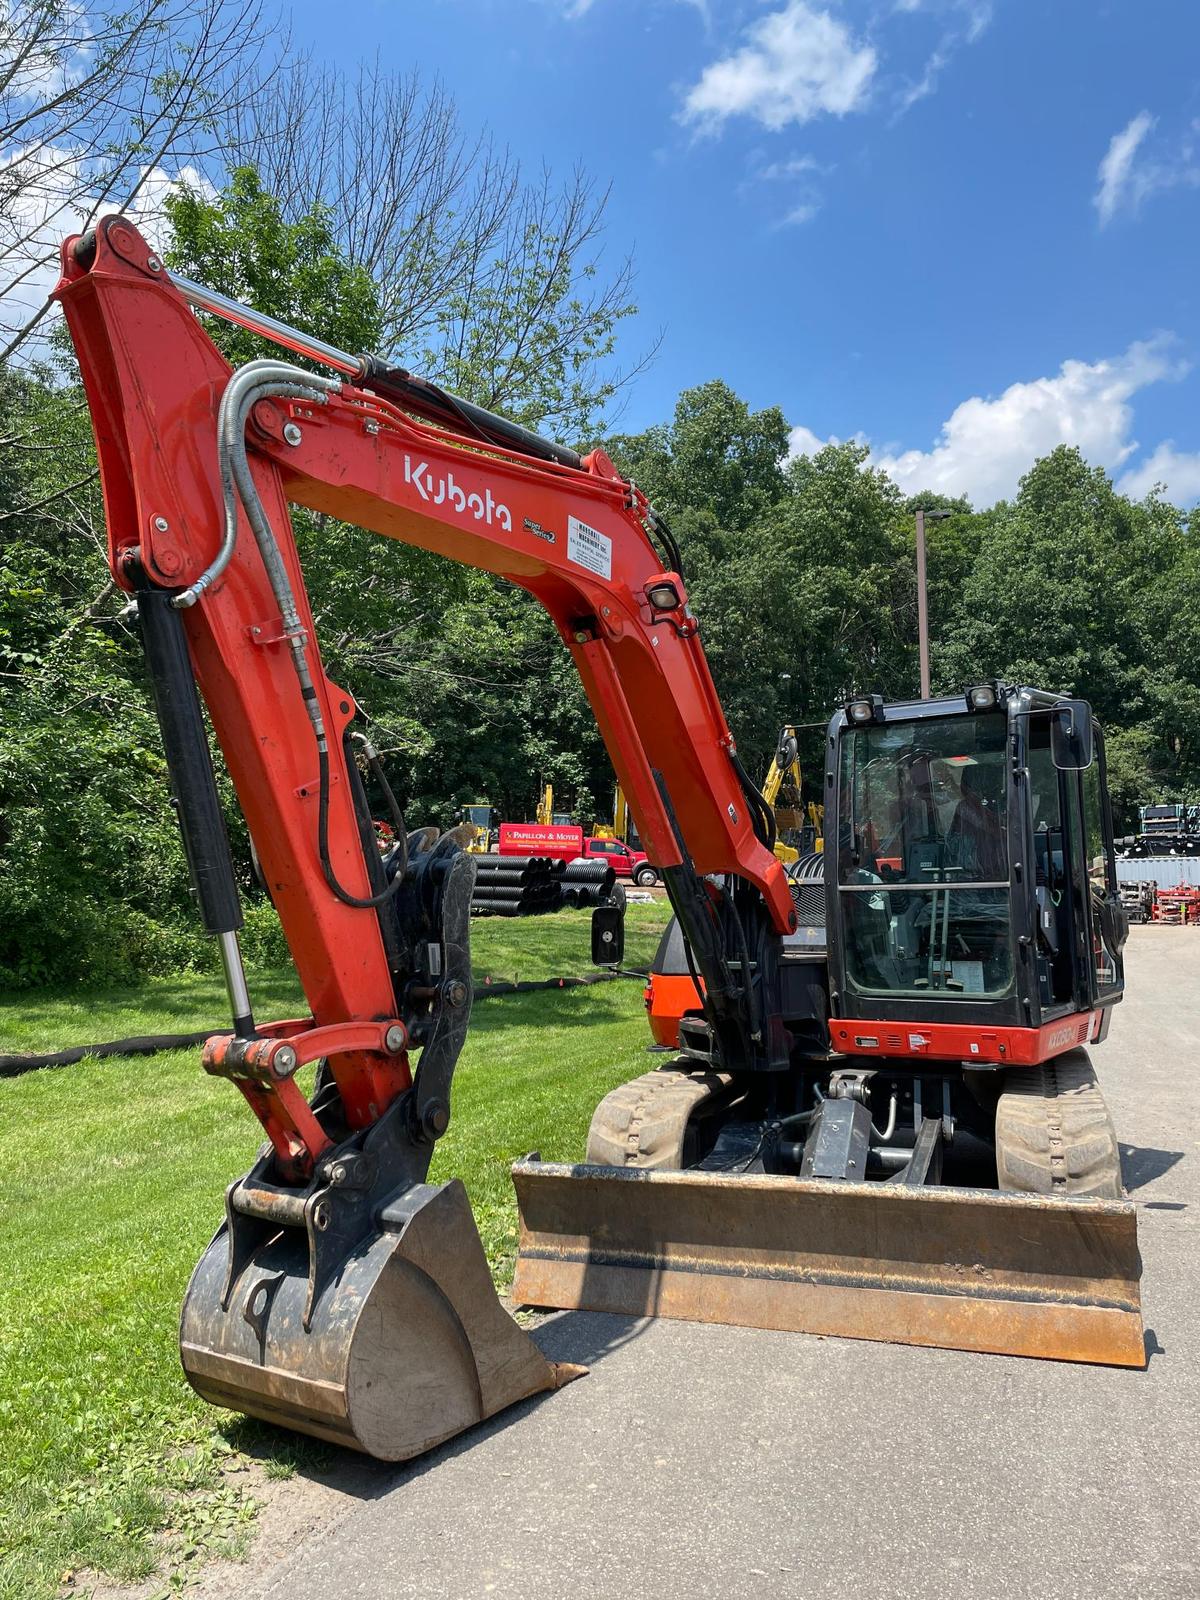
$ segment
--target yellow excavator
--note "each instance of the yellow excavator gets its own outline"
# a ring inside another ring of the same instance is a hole
[[[804,800],[802,771],[799,763],[797,733],[793,725],[784,725],[762,787],[763,798],[773,810],[778,834],[774,847],[775,855],[785,864],[794,864],[803,856],[823,851],[822,827],[824,808],[821,804]]]
[[[592,831],[593,837],[602,839],[615,840],[628,845],[635,849],[640,849],[640,843],[624,792],[619,783],[615,787],[612,823],[597,820]]]
[[[540,826],[570,826],[573,822],[569,812],[556,811],[554,807],[554,791],[552,783],[545,783],[543,787],[541,797],[536,808],[535,819]]]
[[[494,841],[493,818],[494,808],[486,802],[475,802],[462,806],[460,814],[460,822],[466,841],[463,846],[467,853],[475,855],[490,854]]]

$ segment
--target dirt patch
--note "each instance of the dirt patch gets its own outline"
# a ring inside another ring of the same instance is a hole
[[[340,1452],[336,1461],[324,1472],[297,1472],[285,1480],[269,1474],[264,1464],[250,1458],[234,1469],[240,1491],[257,1502],[257,1513],[236,1542],[239,1554],[232,1558],[200,1549],[194,1558],[179,1560],[177,1552],[165,1547],[163,1564],[155,1575],[137,1584],[120,1584],[91,1572],[76,1572],[60,1591],[64,1600],[157,1600],[176,1593],[181,1580],[195,1600],[252,1600],[263,1592],[284,1560],[300,1545],[331,1532],[356,1506],[387,1490],[399,1471]]]

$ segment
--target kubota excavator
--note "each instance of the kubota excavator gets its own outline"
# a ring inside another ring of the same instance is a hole
[[[221,945],[234,1029],[204,1046],[204,1068],[239,1087],[268,1136],[253,1169],[226,1191],[224,1223],[194,1271],[181,1317],[181,1356],[188,1379],[207,1399],[390,1459],[407,1458],[575,1372],[550,1365],[498,1303],[462,1184],[426,1182],[434,1145],[450,1123],[452,1073],[470,1021],[469,905],[474,867],[455,835],[408,829],[372,747],[360,744],[390,809],[395,841],[381,852],[355,758],[354,699],[324,673],[288,512],[294,503],[498,574],[526,588],[548,609],[577,667],[647,852],[663,873],[698,997],[680,1024],[684,1060],[599,1123],[623,1129],[600,1163],[564,1169],[529,1158],[513,1169],[523,1220],[517,1298],[1130,1364],[1143,1362],[1133,1207],[1123,1200],[959,1190],[936,1182],[942,1151],[989,1120],[963,1110],[967,1072],[1042,1064],[1099,1030],[1120,990],[1119,928],[1092,920],[1077,813],[1035,839],[1029,804],[1002,806],[1028,761],[1034,718],[1076,780],[1092,731],[1083,703],[1033,697],[975,713],[962,737],[868,700],[850,709],[827,790],[839,863],[827,968],[813,957],[763,798],[742,766],[712,682],[669,528],[599,449],[584,458],[373,356],[348,354],[167,271],[129,221],[115,215],[64,243],[58,297],[74,343],[96,435],[114,580],[133,595],[200,914]],[[256,1022],[238,947],[240,907],[196,686],[202,694],[312,1013],[284,1024]],[[1102,1144],[1112,1129],[1077,1061],[1027,1122],[1055,1161],[1072,1154],[1076,1091]],[[231,372],[194,311],[232,320],[312,364],[263,358]],[[962,843],[947,847],[937,763],[979,770],[988,782],[958,781]],[[620,957],[613,928],[600,927],[597,954]],[[316,1062],[315,1091],[306,1099],[295,1074]],[[1014,1165],[1009,1188],[1037,1187]]]

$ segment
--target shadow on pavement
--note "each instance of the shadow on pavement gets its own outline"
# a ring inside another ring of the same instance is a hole
[[[233,1419],[223,1431],[234,1448],[269,1468],[273,1465],[293,1468],[295,1475],[363,1502],[374,1501],[523,1421],[540,1405],[557,1403],[556,1391],[532,1396],[413,1460],[397,1464],[381,1462],[352,1451],[244,1418]],[[525,1328],[547,1359],[591,1366],[641,1335],[649,1324],[645,1318],[584,1312],[564,1312]]]
[[[582,1311],[568,1311],[552,1317],[530,1330],[535,1342],[549,1360],[579,1363],[590,1366],[639,1337],[651,1325],[646,1317]]]
[[[1163,1176],[1184,1158],[1184,1152],[1137,1146],[1121,1143],[1119,1147],[1123,1177],[1126,1189],[1130,1191],[1140,1188]]]

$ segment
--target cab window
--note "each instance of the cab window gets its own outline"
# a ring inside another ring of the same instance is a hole
[[[840,760],[840,820],[837,861],[848,986],[872,994],[1006,995],[1013,986],[1007,836],[1007,730],[1004,716],[942,716],[849,729],[842,737]]]

